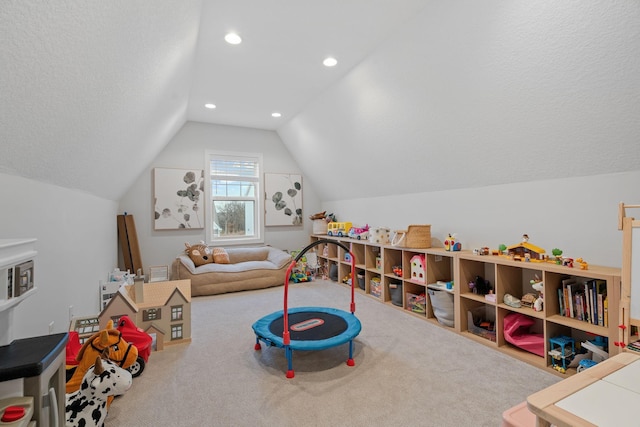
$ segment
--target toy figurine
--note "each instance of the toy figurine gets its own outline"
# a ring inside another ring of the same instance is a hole
[[[456,236],[456,234],[453,234],[449,233],[447,238],[443,242],[445,250],[448,251],[460,251],[461,249],[461,244],[458,240]]]

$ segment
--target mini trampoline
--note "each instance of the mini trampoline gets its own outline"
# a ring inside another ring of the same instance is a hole
[[[353,339],[361,332],[361,323],[355,315],[355,257],[345,245],[335,241],[324,239],[320,239],[304,248],[291,263],[287,271],[284,282],[284,309],[265,316],[254,323],[252,327],[256,336],[255,350],[261,350],[261,341],[268,346],[284,348],[288,366],[286,375],[287,379],[294,377],[292,358],[294,350],[306,351],[323,350],[349,342],[349,352],[347,365],[354,366],[353,353]],[[306,307],[288,308],[288,294],[289,278],[294,267],[307,251],[320,244],[334,244],[339,246],[349,253],[351,262],[351,297],[350,312],[334,308],[318,307]]]

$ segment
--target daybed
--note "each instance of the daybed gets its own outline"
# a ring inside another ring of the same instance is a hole
[[[284,284],[286,271],[292,259],[289,253],[273,247],[265,246],[260,247],[226,248],[229,258],[229,264],[209,263],[196,267],[191,258],[185,254],[179,255],[172,263],[171,280],[191,279],[191,296],[212,295],[238,291],[260,289]]]

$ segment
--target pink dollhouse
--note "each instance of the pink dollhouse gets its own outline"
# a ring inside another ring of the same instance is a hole
[[[415,282],[422,283],[426,283],[425,254],[416,254],[411,259],[411,280]]]

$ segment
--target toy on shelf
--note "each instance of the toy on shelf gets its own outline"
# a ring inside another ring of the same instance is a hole
[[[473,282],[469,282],[468,286],[474,294],[483,295],[489,294],[493,289],[489,281],[484,279],[480,276],[476,276],[475,280]]]
[[[458,240],[456,234],[453,234],[449,233],[447,238],[443,242],[445,250],[448,251],[461,251],[461,244]]]
[[[533,244],[529,243],[529,237],[527,234],[523,234],[522,240],[517,244],[510,246],[506,248],[506,256],[516,261],[537,262],[545,261],[545,250]]]
[[[403,271],[402,266],[398,265],[392,267],[392,271],[396,277],[402,277],[403,275]]]
[[[543,289],[544,285],[542,281],[537,274],[536,274],[530,282],[532,288],[538,292],[538,295],[533,305],[533,309],[536,311],[542,311],[543,307]]]
[[[473,253],[476,255],[489,255],[489,251],[490,252],[488,247],[482,247],[480,248],[475,248],[473,249]]]
[[[422,283],[426,283],[426,259],[424,254],[417,254],[412,257],[410,261],[411,265],[411,280],[415,282]]]
[[[316,213],[312,215],[309,216],[309,219],[313,221],[314,220],[324,220],[326,217],[326,211],[321,211],[323,212]]]
[[[370,228],[368,224],[367,224],[363,227],[351,227],[348,232],[347,235],[348,237],[353,238],[359,240],[368,240],[370,236],[369,230]]]
[[[390,232],[391,234],[390,228],[386,227],[377,227],[375,228],[370,228],[369,233],[370,233],[369,242],[381,245],[386,245],[390,244]]]
[[[422,293],[418,295],[407,293],[407,310],[411,311],[411,312],[423,315],[427,314],[426,313],[426,294]]]
[[[553,369],[557,370],[557,371],[565,374],[570,362],[574,359],[575,353],[575,342],[573,338],[565,336],[557,336],[559,337],[550,338],[549,342],[551,350],[548,352],[551,357]]]
[[[579,264],[581,270],[588,270],[588,263],[581,258],[577,258],[575,261]]]
[[[132,384],[132,377],[131,373],[120,367],[114,362],[107,359],[105,354],[105,359],[98,355],[83,377],[81,386],[75,392],[66,394],[66,427],[80,427],[103,426],[108,412],[108,400],[129,390]]]
[[[342,237],[347,236],[348,231],[352,228],[352,222],[329,222],[327,229],[327,236],[333,236]]]

